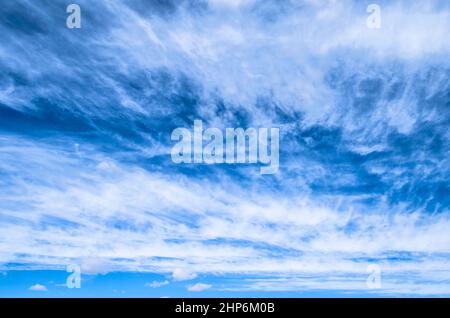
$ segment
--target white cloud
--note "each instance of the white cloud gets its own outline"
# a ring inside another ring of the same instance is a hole
[[[199,292],[207,290],[211,288],[212,286],[212,285],[200,283],[196,283],[195,285],[191,285],[187,287],[187,290],[191,292]]]
[[[3,192],[0,196],[23,202],[32,199],[33,205],[24,208],[21,215],[15,214],[16,221],[0,228],[1,262],[33,264],[29,268],[57,269],[73,260],[82,260],[82,273],[105,273],[111,270],[134,271],[171,272],[174,280],[193,280],[198,273],[215,274],[288,275],[320,275],[326,277],[337,272],[345,276],[366,275],[366,265],[359,260],[370,257],[382,263],[383,272],[419,276],[425,280],[437,273],[450,276],[449,261],[439,256],[450,252],[450,219],[446,214],[434,215],[411,213],[358,210],[342,198],[341,209],[334,209],[333,204],[324,199],[320,203],[310,198],[280,197],[276,194],[246,189],[233,182],[209,183],[152,173],[115,163],[114,175],[102,174],[96,164],[81,169],[82,179],[72,177],[70,169],[66,168],[67,175],[55,173],[71,161],[50,148],[45,155],[26,157],[31,167],[39,164],[48,165],[46,173],[58,177],[53,181],[66,186],[50,189],[37,183],[19,184],[14,193]],[[11,149],[16,164],[23,161],[22,153],[28,156],[36,151],[23,143],[21,148]],[[50,216],[65,223],[49,223],[44,231],[31,227],[29,222],[46,221]],[[402,253],[426,254],[427,258],[396,259],[395,251]],[[316,280],[304,284],[313,288],[330,285],[326,281]],[[364,289],[365,284],[351,280],[345,284]],[[282,255],[272,255],[271,248],[286,250]],[[396,290],[402,289],[401,281],[394,277]],[[28,175],[26,165],[19,164],[22,174]],[[390,275],[383,275],[384,283],[388,287]],[[350,222],[353,230],[347,233],[344,228]],[[281,288],[267,283],[265,288]],[[12,216],[11,212],[3,211],[4,216]],[[119,221],[123,223],[120,227],[113,226]],[[232,242],[246,242],[246,246]],[[386,258],[389,253],[394,253],[392,258]],[[435,290],[443,291],[444,285]],[[267,250],[258,246],[269,246]]]
[[[59,269],[69,263],[81,263],[82,274],[106,273],[113,270],[171,273],[174,280],[189,280],[201,273],[223,275],[241,273],[276,277],[267,281],[248,281],[249,288],[279,289],[285,282],[277,276],[321,275],[322,279],[308,281],[297,279],[289,286],[293,289],[331,287],[325,278],[339,272],[345,277],[366,272],[361,259],[371,258],[384,263],[382,267],[392,273],[419,276],[425,280],[439,273],[443,277],[449,274],[449,263],[443,255],[450,253],[450,218],[448,213],[428,215],[420,207],[414,212],[381,204],[371,209],[356,202],[372,197],[334,194],[315,198],[309,186],[311,178],[355,186],[356,179],[345,175],[327,175],[327,166],[301,157],[286,163],[287,174],[279,176],[288,191],[281,193],[247,171],[236,169],[251,185],[228,178],[220,167],[211,179],[163,171],[164,167],[143,169],[108,158],[92,145],[81,144],[75,155],[65,138],[35,142],[12,136],[0,136],[0,170],[2,174],[0,197],[0,263],[28,263],[30,268]],[[269,106],[260,107],[254,102],[267,95],[288,115],[304,112],[308,124],[341,125],[344,140],[354,143],[353,151],[363,155],[388,149],[386,124],[406,135],[413,130],[418,114],[414,100],[416,90],[427,97],[447,89],[448,78],[439,73],[431,78],[428,66],[438,60],[444,70],[450,63],[434,58],[448,55],[450,22],[448,8],[437,10],[421,2],[406,10],[387,4],[382,7],[382,29],[367,30],[365,8],[334,1],[309,1],[310,5],[279,12],[270,0],[253,8],[255,1],[210,1],[214,10],[205,14],[191,15],[182,9],[174,19],[144,18],[119,2],[108,2],[120,15],[101,10],[113,16],[115,23],[108,31],[108,42],[90,43],[88,37],[70,37],[82,49],[93,48],[100,55],[85,62],[105,59],[129,76],[135,73],[146,73],[144,96],[132,96],[109,72],[94,73],[98,65],[92,64],[73,72],[61,55],[28,47],[14,47],[15,40],[0,49],[1,58],[14,70],[19,61],[28,72],[24,78],[35,86],[14,85],[16,80],[8,79],[0,89],[0,101],[24,112],[44,94],[48,100],[69,96],[71,103],[59,102],[55,106],[82,116],[110,121],[117,117],[130,119],[158,112],[170,118],[173,109],[161,109],[158,103],[146,108],[157,92],[153,71],[163,68],[173,84],[164,89],[167,97],[177,96],[178,75],[181,71],[200,88],[199,114],[220,126],[239,104],[245,107],[257,125],[269,125],[273,117]],[[386,81],[399,80],[404,73],[406,90],[395,104],[380,100],[371,116],[358,118],[353,110],[336,104],[339,94],[324,81],[335,67],[342,69],[336,85],[345,85],[345,78],[354,79],[356,88],[368,77],[379,77]],[[74,82],[87,82],[79,74],[92,74],[99,78],[102,85],[91,85],[73,94],[55,86],[54,75],[68,74]],[[157,145],[143,147],[125,143],[146,159],[168,154],[167,147],[152,140]],[[385,58],[402,64],[402,71],[386,75],[379,69]],[[214,110],[214,97],[223,98],[224,115],[218,116]],[[353,281],[343,281],[335,286],[358,289],[365,286]],[[386,178],[387,168],[374,166],[367,169]],[[416,75],[427,76],[426,87],[417,87]],[[397,291],[412,286],[395,277]],[[113,109],[110,97],[115,95],[123,109]],[[413,288],[418,292],[433,292],[433,287]],[[397,258],[395,253],[416,255],[408,259]],[[450,288],[446,285],[436,285],[436,293]],[[111,87],[111,95],[99,90],[101,86]],[[296,176],[288,172],[306,171],[311,174]],[[431,164],[442,169],[443,163],[430,160]],[[389,173],[403,173],[398,169],[390,169]],[[339,60],[344,54],[347,65]],[[36,50],[43,54],[28,55]],[[370,144],[371,138],[381,142]]]
[[[30,290],[35,291],[47,291],[47,287],[43,285],[39,284],[36,284],[32,286],[28,289]]]
[[[84,274],[92,275],[101,274],[106,274],[112,270],[111,266],[107,260],[101,258],[95,257],[90,257],[83,259],[81,262],[81,273]]]
[[[178,281],[189,280],[193,279],[197,277],[197,274],[187,269],[181,268],[177,268],[173,271],[172,275],[172,279]]]
[[[154,281],[150,283],[146,283],[145,286],[147,287],[156,288],[164,286],[169,284],[169,281],[165,280],[166,281]]]

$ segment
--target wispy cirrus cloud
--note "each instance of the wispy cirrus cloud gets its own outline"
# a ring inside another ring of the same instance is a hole
[[[366,290],[367,264],[379,263],[383,271],[383,291],[387,293],[449,294],[447,283],[450,239],[449,199],[448,58],[449,6],[441,1],[382,3],[382,29],[366,29],[366,5],[355,1],[332,2],[324,1],[249,1],[159,2],[81,1],[83,25],[78,31],[65,28],[65,3],[18,1],[16,5],[6,4],[1,14],[0,83],[0,261],[5,269],[14,268],[14,263],[27,268],[62,269],[69,263],[83,264],[82,271],[91,274],[115,271],[144,271],[171,274],[173,280],[188,280],[204,273],[227,276],[245,274],[251,276],[245,283],[231,284],[223,289],[293,290],[308,289]],[[175,166],[170,159],[170,132],[177,126],[190,127],[197,117],[212,127],[279,126],[281,133],[280,173],[264,178],[252,166]]]
[[[187,289],[188,291],[195,292],[200,292],[205,291],[211,288],[212,286],[212,285],[200,283],[196,283],[195,285],[188,286]]]
[[[164,281],[154,281],[150,283],[146,283],[145,286],[153,288],[157,288],[168,285],[169,283],[170,282],[166,280]]]

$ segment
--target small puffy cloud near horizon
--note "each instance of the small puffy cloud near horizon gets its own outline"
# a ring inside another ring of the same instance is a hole
[[[34,291],[48,291],[47,287],[43,285],[39,284],[34,284],[36,285],[32,285],[29,289],[29,290]]]
[[[188,291],[193,292],[199,292],[207,290],[211,288],[213,286],[209,284],[197,283],[196,284],[188,286],[187,289]]]
[[[147,287],[156,288],[168,285],[169,283],[170,282],[166,280],[164,281],[154,281],[150,283],[146,283],[145,286]]]

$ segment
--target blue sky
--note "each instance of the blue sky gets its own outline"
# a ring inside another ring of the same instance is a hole
[[[183,281],[171,281],[171,277],[149,273],[132,273],[118,272],[99,275],[83,275],[81,288],[74,288],[70,289],[66,287],[66,281],[68,274],[64,271],[30,271],[11,271],[0,279],[2,283],[0,287],[0,297],[44,297],[113,297],[122,298],[137,297],[168,298],[181,297],[185,298],[194,297],[254,297],[258,298],[265,297],[362,297],[389,296],[367,290],[361,293],[350,290],[328,290],[324,291],[318,290],[278,291],[248,291],[240,290],[239,287],[249,276],[235,275],[226,277],[216,276],[202,276],[201,278],[205,285],[211,285],[209,289],[193,292],[188,289],[195,284],[195,280]],[[30,287],[38,285],[45,286],[45,290],[30,290]],[[365,286],[365,277],[359,277],[359,283]],[[160,287],[156,282],[162,283]]]
[[[233,0],[169,1],[77,1],[81,9],[81,29],[66,28],[66,1],[18,0],[0,5],[0,268],[0,296],[89,296],[145,297],[204,296],[441,296],[450,295],[450,154],[450,59],[450,5],[445,1],[380,1],[381,29],[367,28],[367,1],[284,0],[280,1]],[[204,127],[276,127],[280,129],[280,170],[274,175],[261,175],[257,164],[175,164],[171,159],[171,132],[178,127],[193,129],[194,120],[202,120]],[[75,290],[64,287],[67,265],[81,266],[82,288]],[[381,271],[381,288],[369,289],[366,283],[369,265],[377,265]]]

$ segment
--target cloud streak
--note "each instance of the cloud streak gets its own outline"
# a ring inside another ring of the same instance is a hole
[[[366,29],[366,7],[357,1],[263,1],[142,2],[98,1],[94,4],[80,1],[83,22],[81,30],[66,29],[64,4],[60,1],[38,3],[22,0],[15,6],[6,4],[0,16],[0,32],[3,44],[0,52],[0,269],[64,269],[67,264],[81,264],[83,274],[117,271],[144,271],[172,275],[173,280],[189,280],[204,274],[229,277],[222,290],[332,290],[368,292],[365,284],[367,265],[377,263],[382,267],[383,289],[372,293],[401,294],[448,294],[450,232],[449,199],[449,84],[448,41],[450,7],[442,1],[382,3],[382,29]],[[170,132],[177,127],[191,127],[196,118],[209,127],[280,127],[280,171],[274,176],[260,176],[258,167],[233,165],[174,165],[170,158]],[[241,274],[245,280],[233,280]]]

